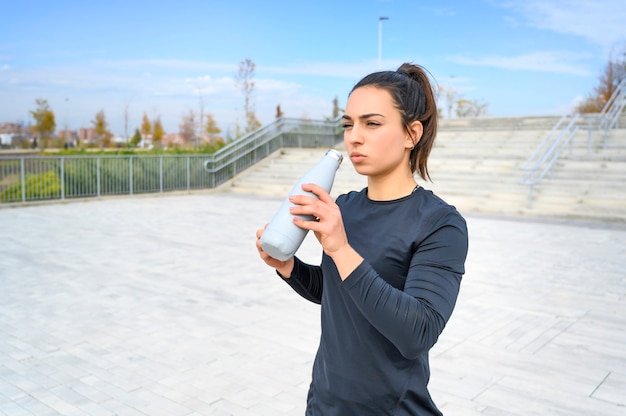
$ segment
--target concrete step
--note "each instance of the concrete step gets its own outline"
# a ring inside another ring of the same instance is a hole
[[[586,145],[586,132],[579,132],[575,140],[578,144],[572,146],[572,156],[565,155],[558,161],[551,177],[533,189],[533,207],[529,208],[529,186],[519,184],[525,173],[520,168],[539,143],[551,129],[552,125],[542,128],[497,129],[447,130],[442,129],[429,159],[429,170],[434,183],[417,181],[464,212],[471,212],[587,219],[626,222],[626,155],[621,161],[621,130],[612,135],[606,149],[595,146],[589,156]],[[300,176],[321,159],[326,149],[289,149],[280,150],[269,158],[235,177],[227,188],[232,192],[275,196],[281,198],[287,194]],[[356,173],[349,161],[343,143],[335,147],[344,153],[344,162],[338,171],[331,195],[335,196],[352,190],[359,190],[366,186],[366,178]],[[624,130],[624,147],[626,152],[626,130]]]

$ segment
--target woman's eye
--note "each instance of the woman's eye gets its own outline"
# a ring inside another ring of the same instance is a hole
[[[344,124],[342,126],[344,129],[348,129],[349,128],[353,126],[350,124]]]
[[[366,124],[369,126],[371,126],[375,127],[380,126],[380,123],[374,121],[370,121]]]

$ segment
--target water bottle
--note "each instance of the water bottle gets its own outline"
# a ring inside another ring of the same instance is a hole
[[[293,257],[305,238],[308,230],[303,229],[294,224],[292,220],[294,215],[289,212],[290,207],[295,205],[289,201],[289,196],[296,195],[305,195],[317,198],[315,194],[303,190],[301,186],[305,183],[313,183],[330,192],[337,171],[343,159],[339,151],[330,148],[325,154],[321,161],[304,174],[291,190],[289,194],[273,217],[261,236],[260,242],[262,249],[274,258],[283,261]],[[311,215],[298,215],[305,220],[314,220]]]

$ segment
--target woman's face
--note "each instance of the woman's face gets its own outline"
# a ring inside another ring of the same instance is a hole
[[[410,170],[408,159],[409,155],[409,150],[413,145],[412,140],[403,127],[400,112],[394,106],[391,95],[387,90],[371,86],[366,86],[355,89],[349,97],[343,117],[344,133],[344,141],[350,159],[358,173],[372,177],[381,177],[399,172],[403,174]]]

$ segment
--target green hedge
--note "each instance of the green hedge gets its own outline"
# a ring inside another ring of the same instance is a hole
[[[59,175],[55,171],[51,170],[47,172],[39,174],[31,174],[25,175],[24,188],[27,199],[48,199],[61,197],[61,180]],[[2,202],[22,201],[22,185],[20,181],[8,187],[0,194]]]

